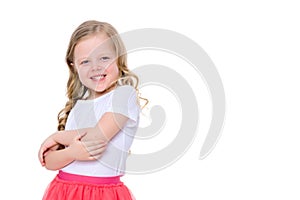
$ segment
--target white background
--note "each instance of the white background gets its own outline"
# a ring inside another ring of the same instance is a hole
[[[123,179],[135,195],[138,200],[163,199],[203,199],[207,200],[230,199],[299,199],[300,164],[299,159],[300,147],[299,124],[300,100],[299,89],[300,81],[299,76],[300,30],[299,25],[300,13],[297,1],[287,0],[276,1],[260,0],[246,1],[242,0],[180,1],[47,1],[11,1],[0,2],[0,22],[1,26],[0,37],[1,125],[1,195],[7,199],[41,199],[45,189],[56,173],[48,171],[41,167],[37,159],[37,151],[44,138],[56,130],[56,113],[65,105],[65,88],[68,72],[64,61],[64,57],[70,35],[81,22],[90,19],[110,22],[120,33],[140,28],[163,28],[181,33],[195,41],[206,51],[217,67],[225,87],[226,99],[226,119],[222,135],[216,147],[208,157],[203,160],[198,160],[201,145],[209,124],[208,119],[210,115],[208,96],[204,91],[202,96],[198,94],[201,117],[199,128],[199,133],[189,151],[176,163],[159,172],[141,175],[128,175]],[[199,87],[205,90],[199,77]],[[152,99],[151,94],[146,92],[147,98]],[[154,148],[164,148],[161,144]],[[147,147],[151,152],[151,144]]]

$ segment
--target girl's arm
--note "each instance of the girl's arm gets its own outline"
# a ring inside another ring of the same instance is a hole
[[[100,158],[105,149],[105,143],[98,142],[96,141],[84,142],[84,143],[80,141],[81,139],[84,135],[79,135],[74,138],[69,147],[65,148],[61,150],[51,150],[47,152],[46,153],[44,157],[45,163],[45,167],[50,170],[56,170],[60,169],[64,167],[75,160],[84,160],[82,161],[95,160],[99,158]]]
[[[104,114],[98,122],[95,127],[79,129],[75,130],[61,131],[59,131],[55,133],[51,136],[53,140],[57,143],[62,144],[68,146],[70,143],[76,136],[86,134],[82,139],[82,141],[98,140],[102,140],[106,142],[110,141],[124,126],[128,119],[129,118],[121,114],[110,112]]]
[[[74,161],[74,157],[73,159],[71,152],[70,154],[70,148],[64,148],[66,149],[58,150],[52,150],[47,152],[44,157],[44,162],[43,166],[44,166],[49,170],[57,170],[62,168],[70,163]]]
[[[39,157],[41,164],[47,168],[52,169],[59,169],[76,160],[76,157],[74,158],[76,151],[69,151],[68,148],[62,150],[56,151],[48,150],[52,147],[58,144],[62,144],[66,146],[70,146],[74,143],[74,139],[79,138],[85,143],[97,142],[98,140],[98,145],[104,142],[104,144],[111,140],[124,126],[128,119],[125,115],[109,112],[103,115],[95,127],[75,130],[64,131],[60,131],[53,134],[45,140],[45,141],[41,146],[39,153]],[[86,152],[91,153],[93,149],[95,152],[95,147],[91,148],[86,147]],[[98,146],[100,152],[103,153],[103,148]],[[90,158],[86,159],[90,161]],[[74,144],[74,149],[76,146]]]

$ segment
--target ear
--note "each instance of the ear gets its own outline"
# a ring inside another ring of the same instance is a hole
[[[75,66],[73,62],[71,62],[70,65],[71,69],[72,67],[75,73],[76,72],[78,71],[76,66]]]
[[[119,75],[120,77],[124,77],[125,73],[125,72],[120,69],[119,70]]]

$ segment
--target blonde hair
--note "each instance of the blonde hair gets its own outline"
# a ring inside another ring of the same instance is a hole
[[[65,58],[69,69],[69,76],[67,84],[67,90],[66,94],[68,98],[64,108],[58,113],[58,130],[65,130],[66,121],[71,110],[79,99],[82,99],[89,90],[89,89],[80,82],[78,74],[74,66],[74,51],[76,46],[81,39],[90,35],[98,33],[104,33],[111,39],[116,52],[117,58],[117,65],[119,69],[119,79],[112,84],[125,85],[130,85],[134,87],[138,94],[138,77],[128,69],[127,64],[127,55],[125,46],[119,35],[117,31],[113,26],[108,23],[91,20],[92,21],[87,21],[78,26],[71,36],[68,48],[66,54]]]

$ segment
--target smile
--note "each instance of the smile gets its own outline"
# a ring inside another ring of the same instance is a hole
[[[96,75],[89,78],[95,81],[98,81],[104,79],[106,76],[106,74],[100,74]]]

